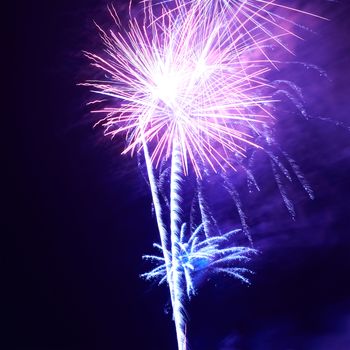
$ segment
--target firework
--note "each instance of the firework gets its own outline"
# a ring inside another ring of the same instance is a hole
[[[181,228],[180,236],[176,243],[177,247],[175,260],[179,261],[179,268],[188,298],[190,298],[196,294],[198,288],[198,284],[206,275],[220,274],[224,274],[238,279],[245,283],[250,284],[249,280],[245,275],[253,272],[249,269],[232,266],[233,263],[250,261],[252,255],[258,252],[253,248],[232,246],[232,236],[241,231],[240,229],[234,230],[219,236],[212,236],[208,238],[203,237],[204,224],[200,224],[190,235],[186,235],[187,225],[184,223]],[[148,280],[156,280],[160,285],[166,281],[166,266],[164,256],[145,255],[144,259],[154,262],[158,265],[149,272],[141,276]],[[157,244],[153,245],[163,254],[163,248]]]
[[[222,235],[206,198],[204,188],[206,173],[218,173],[225,189],[234,200],[241,220],[243,232],[251,239],[238,193],[227,175],[227,169],[244,169],[251,183],[259,187],[249,168],[242,164],[248,150],[263,149],[269,155],[277,183],[287,207],[293,209],[283,191],[279,170],[289,179],[289,173],[276,155],[268,150],[272,142],[271,132],[274,122],[273,110],[277,92],[276,83],[268,80],[269,72],[277,63],[268,53],[273,44],[288,50],[281,39],[292,34],[289,27],[280,22],[280,14],[271,12],[271,7],[285,10],[290,9],[271,1],[220,1],[194,0],[188,3],[179,0],[157,4],[147,1],[140,16],[130,14],[128,22],[123,24],[113,6],[108,8],[115,23],[115,30],[107,31],[97,25],[104,47],[103,54],[84,52],[92,65],[104,73],[105,79],[87,81],[84,85],[104,98],[95,102],[102,105],[92,112],[102,116],[97,123],[103,126],[107,136],[125,135],[126,144],[123,154],[143,154],[159,231],[161,244],[155,244],[163,256],[148,255],[144,258],[159,263],[153,270],[143,275],[146,279],[168,284],[179,350],[187,349],[185,303],[196,291],[202,276],[217,273],[229,275],[248,283],[246,275],[250,270],[236,264],[249,261],[256,252],[253,248],[233,245],[233,236],[237,229]],[[195,196],[201,223],[187,226],[188,215],[183,212],[183,192],[186,175],[193,173],[196,178]],[[304,187],[311,192],[294,161],[285,153],[286,158]],[[163,189],[164,183],[168,184],[167,190]]]
[[[173,13],[164,8],[161,19],[152,18],[152,13],[146,13],[141,25],[136,18],[130,19],[127,31],[118,25],[118,32],[106,32],[100,28],[100,33],[106,47],[104,56],[86,53],[96,67],[103,70],[109,76],[107,81],[90,81],[85,84],[94,88],[94,92],[117,99],[118,106],[105,107],[94,112],[107,115],[101,122],[106,129],[106,135],[114,136],[120,133],[126,133],[127,145],[123,153],[136,153],[146,142],[149,146],[152,163],[157,167],[161,160],[171,156],[174,142],[178,144],[184,173],[188,173],[190,163],[197,175],[201,176],[201,164],[205,163],[215,170],[224,168],[224,163],[234,168],[234,164],[227,161],[227,153],[238,153],[244,155],[248,146],[261,147],[253,141],[264,123],[274,123],[268,105],[274,102],[271,96],[271,86],[265,81],[264,76],[270,69],[258,52],[267,42],[266,38],[249,41],[245,34],[237,34],[236,41],[232,41],[227,25],[217,18],[209,18],[204,22],[199,20],[199,11],[195,7],[185,15],[174,17]]]

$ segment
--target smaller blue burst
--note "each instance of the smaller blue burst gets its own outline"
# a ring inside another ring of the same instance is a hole
[[[188,298],[196,294],[199,282],[206,276],[217,274],[224,274],[228,276],[236,278],[247,284],[250,284],[247,274],[253,273],[250,269],[236,266],[237,262],[247,262],[251,260],[251,256],[256,254],[257,250],[247,247],[232,247],[232,236],[242,230],[239,229],[233,230],[222,235],[205,238],[203,224],[199,225],[190,235],[186,235],[186,224],[183,224],[178,242],[175,257],[169,252],[172,261],[177,261],[177,272],[181,274],[182,280],[185,285],[180,287],[186,288]],[[142,258],[154,262],[158,265],[149,272],[140,275],[147,280],[154,280],[161,284],[167,281],[167,267],[163,257],[154,255],[146,255]],[[163,248],[158,243],[152,245],[163,253]],[[173,275],[174,266],[167,266]]]

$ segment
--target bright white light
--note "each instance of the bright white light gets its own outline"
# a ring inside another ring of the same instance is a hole
[[[179,86],[180,85],[179,78],[173,73],[171,74],[161,74],[155,78],[155,86],[153,92],[153,96],[157,99],[161,100],[164,104],[170,107],[173,106],[177,98]]]

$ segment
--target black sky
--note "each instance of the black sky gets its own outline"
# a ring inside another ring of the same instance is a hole
[[[93,122],[85,105],[91,94],[76,84],[90,77],[90,69],[81,52],[99,45],[91,18],[103,21],[107,18],[104,1],[88,0],[39,1],[19,2],[11,15],[15,15],[14,31],[10,34],[10,52],[15,64],[10,80],[15,101],[8,115],[2,115],[12,125],[4,132],[10,163],[2,170],[9,179],[2,184],[7,195],[4,223],[6,237],[15,237],[15,248],[5,268],[10,278],[6,285],[10,290],[10,298],[4,301],[8,315],[3,315],[6,326],[2,349],[31,350],[45,350],[176,349],[176,342],[168,304],[167,290],[150,285],[137,277],[147,269],[140,256],[149,252],[157,236],[148,193],[134,161],[119,155],[122,146],[103,138],[101,129],[92,129]],[[249,205],[256,228],[256,242],[263,252],[252,265],[256,273],[249,288],[235,281],[217,280],[205,285],[189,307],[189,338],[193,350],[260,350],[321,350],[326,349],[345,350],[350,348],[350,204],[350,145],[348,132],[331,124],[312,121],[303,124],[305,132],[290,140],[282,130],[281,137],[300,163],[316,192],[316,199],[308,202],[302,194],[297,196],[297,219],[282,227],[277,224],[285,213],[282,205],[280,211],[265,213],[272,223],[262,226],[258,203]],[[329,81],[320,85],[307,81],[307,76],[296,77],[309,92],[308,99],[311,112],[350,124],[350,75],[350,7],[346,0],[337,2],[315,1],[314,7],[332,20],[320,23],[315,30],[317,34],[307,34],[308,40],[299,44],[297,59],[317,64],[329,74]]]

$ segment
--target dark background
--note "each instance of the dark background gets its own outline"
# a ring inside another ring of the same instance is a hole
[[[156,288],[137,277],[147,268],[140,256],[150,251],[152,242],[157,240],[157,232],[150,205],[151,199],[133,160],[119,155],[121,145],[103,138],[101,129],[92,129],[93,121],[85,105],[91,94],[76,84],[91,76],[91,71],[81,53],[82,48],[93,50],[98,44],[93,18],[100,23],[106,20],[105,1],[87,0],[38,1],[16,2],[16,8],[2,16],[12,18],[9,52],[16,62],[9,81],[15,99],[8,114],[2,117],[11,123],[4,135],[10,163],[2,171],[8,178],[3,184],[7,196],[3,222],[6,237],[15,238],[15,249],[9,262],[4,265],[10,279],[5,285],[10,291],[10,297],[3,299],[6,311],[2,349],[44,350],[175,349],[176,344],[166,288]],[[290,139],[281,131],[280,137],[289,151],[299,163],[316,192],[316,199],[310,202],[299,188],[294,192],[298,216],[293,223],[280,202],[274,210],[268,207],[274,200],[256,198],[260,201],[247,206],[250,212],[252,232],[258,246],[263,252],[250,266],[256,271],[251,288],[236,281],[218,280],[205,284],[189,307],[189,338],[193,350],[276,349],[345,350],[350,348],[350,234],[349,230],[350,160],[349,132],[330,123],[312,120],[302,123]],[[320,1],[298,1],[301,8],[307,3],[317,12],[331,19],[312,26],[316,34],[307,32],[305,41],[296,44],[296,59],[316,64],[327,72],[328,79],[301,72],[294,78],[306,91],[308,109],[313,116],[329,117],[349,124],[350,6],[346,0],[338,2]]]

